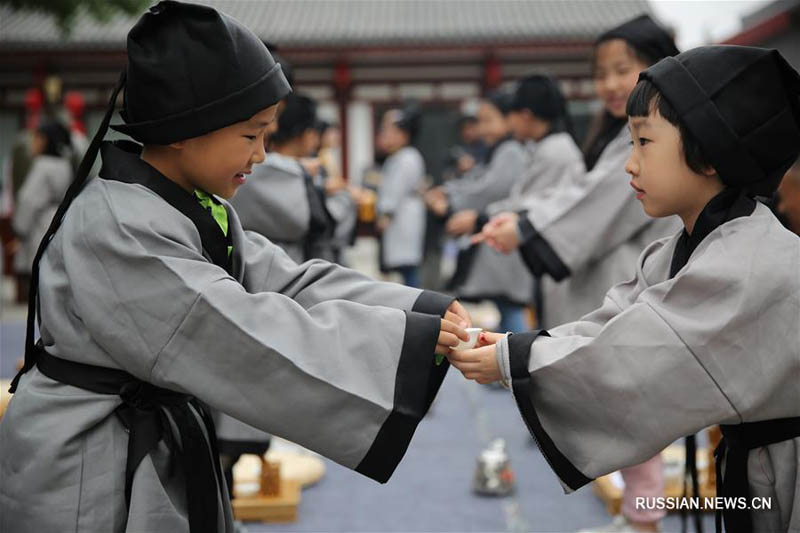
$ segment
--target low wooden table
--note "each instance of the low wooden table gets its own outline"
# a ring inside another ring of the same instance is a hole
[[[252,496],[237,497],[233,500],[232,505],[235,518],[242,521],[255,521],[279,523],[297,522],[297,511],[301,496],[301,488],[299,482],[289,479],[281,479],[280,484],[280,489],[278,494],[274,496],[263,496],[259,494]]]

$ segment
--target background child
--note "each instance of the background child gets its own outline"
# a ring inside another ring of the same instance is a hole
[[[381,234],[381,271],[399,271],[407,286],[420,287],[419,269],[422,259],[425,231],[425,209],[420,193],[425,181],[425,165],[422,156],[413,143],[420,125],[419,110],[413,105],[408,105],[403,109],[390,110],[383,115],[377,143],[388,155],[381,169],[382,179],[378,194],[378,229]]]
[[[239,215],[245,229],[258,232],[283,248],[295,261],[300,262],[313,258],[334,259],[331,244],[335,222],[326,208],[324,194],[314,183],[312,174],[302,165],[302,160],[313,155],[318,147],[316,105],[309,97],[293,94],[286,98],[277,120],[278,128],[269,138],[270,152],[263,163],[254,166],[252,175],[231,202]]]

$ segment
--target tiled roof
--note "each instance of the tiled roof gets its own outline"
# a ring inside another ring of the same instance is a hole
[[[643,12],[652,12],[646,0],[198,0],[220,10],[243,22],[263,39],[284,47],[305,48],[326,47],[474,45],[527,43],[539,41],[590,40],[604,30]],[[124,48],[126,34],[137,17],[117,16],[107,23],[100,23],[85,15],[78,15],[70,37],[64,41],[51,17],[35,12],[13,10],[0,5],[0,48],[52,48],[56,47],[117,49]]]

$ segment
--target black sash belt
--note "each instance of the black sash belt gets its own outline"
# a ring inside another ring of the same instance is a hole
[[[216,533],[218,529],[218,505],[220,500],[222,475],[217,448],[214,424],[205,407],[194,397],[154,386],[138,379],[124,371],[70,361],[54,357],[46,352],[39,341],[37,348],[36,366],[46,376],[56,381],[100,394],[118,394],[123,403],[115,411],[129,432],[125,487],[126,504],[130,506],[133,477],[141,462],[163,439],[177,459],[183,471],[186,488],[186,500],[191,533]],[[179,441],[174,438],[170,417],[178,429]],[[206,436],[201,425],[201,421],[205,428]]]
[[[717,496],[730,498],[749,498],[748,457],[750,450],[800,437],[800,417],[795,417],[732,425],[720,425],[723,437],[715,451],[717,486]],[[725,531],[732,533],[748,533],[752,531],[752,520],[749,509],[726,509],[723,511],[717,510],[716,521],[716,532],[722,532],[722,519],[724,515]],[[724,480],[721,471],[723,459],[726,465]],[[752,504],[748,499],[747,505]]]

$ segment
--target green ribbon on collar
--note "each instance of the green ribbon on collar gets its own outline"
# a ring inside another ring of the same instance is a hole
[[[227,238],[229,226],[227,211],[224,206],[207,193],[199,189],[195,189],[194,194],[201,206],[210,211],[214,219],[222,230],[223,233]],[[228,246],[228,255],[230,258],[233,248],[233,246]]]

